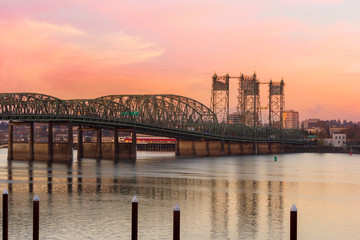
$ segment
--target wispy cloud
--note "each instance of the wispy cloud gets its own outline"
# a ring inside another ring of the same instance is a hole
[[[40,90],[45,91],[49,81],[48,76],[60,69],[66,69],[76,75],[80,72],[100,72],[105,76],[112,73],[106,71],[106,68],[127,64],[143,62],[161,55],[165,52],[154,43],[145,40],[138,36],[130,35],[120,31],[116,32],[111,32],[100,36],[95,33],[87,32],[69,25],[63,25],[53,24],[48,22],[25,19],[27,20],[9,21],[0,21],[0,56],[1,60],[0,71],[0,79],[2,83],[5,83],[8,90],[22,89],[27,90]],[[71,73],[67,76],[76,82],[72,77]]]

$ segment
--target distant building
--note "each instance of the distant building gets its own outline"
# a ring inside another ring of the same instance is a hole
[[[284,110],[283,121],[284,125],[283,123],[285,129],[299,129],[299,113],[297,111],[291,110],[286,110],[285,112]]]
[[[346,134],[332,134],[332,137],[330,138],[323,139],[324,145],[328,146],[339,147],[345,147],[346,145]]]
[[[237,123],[235,124],[240,124],[241,122],[241,115],[239,113],[235,112],[231,114],[229,114],[229,123],[232,124]]]
[[[329,132],[331,137],[333,134],[339,133],[343,133],[348,129],[344,127],[329,127]]]
[[[336,147],[342,147],[346,146],[346,134],[333,134],[332,136],[333,142],[333,146]]]
[[[320,133],[322,129],[317,127],[312,127],[314,128],[309,128],[305,130],[310,134],[313,134]]]
[[[320,119],[308,119],[303,121],[302,122],[302,128],[304,129],[308,129],[318,127],[318,123],[320,122]]]

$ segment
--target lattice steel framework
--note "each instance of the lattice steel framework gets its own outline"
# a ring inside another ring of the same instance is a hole
[[[99,99],[103,99],[115,102],[125,106],[130,109],[131,113],[136,116],[137,121],[144,123],[160,125],[165,127],[186,129],[192,131],[199,130],[197,131],[204,130],[208,126],[217,122],[216,115],[207,107],[196,100],[176,95],[110,95],[97,98]]]
[[[246,76],[241,74],[239,81],[239,85],[238,92],[239,92],[238,99],[238,103],[237,110],[240,115],[240,119],[241,123],[247,126],[254,127],[260,127],[260,120],[261,116],[260,111],[260,93],[259,82],[256,77],[255,73],[251,76]]]
[[[58,98],[47,95],[35,93],[4,93],[0,95],[0,120],[43,122],[54,121],[69,121],[76,125],[87,125],[112,129],[121,127],[130,128],[136,128],[137,132],[156,135],[186,139],[203,139],[237,141],[268,141],[270,134],[275,137],[278,141],[286,141],[296,143],[300,143],[302,138],[301,132],[296,130],[278,130],[274,128],[259,128],[249,127],[239,124],[234,125],[221,123],[218,123],[216,115],[208,108],[196,100],[181,96],[175,95],[113,95],[105,96],[94,99],[84,99],[62,100]]]
[[[272,82],[270,79],[269,88],[269,126],[271,126],[280,129],[284,128],[283,127],[283,116],[285,103],[284,92],[284,81],[282,80],[279,82]]]
[[[211,105],[211,109],[216,115],[220,123],[228,123],[229,121],[229,78],[230,78],[228,74],[227,75],[218,77],[215,73],[212,78]]]

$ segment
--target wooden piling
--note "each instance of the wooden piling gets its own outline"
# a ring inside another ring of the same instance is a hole
[[[173,240],[180,240],[180,208],[178,204],[176,204],[173,210]]]
[[[35,240],[39,240],[39,198],[36,194],[33,200],[33,239]]]
[[[134,196],[132,200],[132,228],[131,239],[133,240],[137,240],[138,238],[138,200],[136,196]]]
[[[3,195],[3,240],[7,240],[8,238],[8,191],[5,189],[4,188]]]
[[[297,209],[295,205],[296,204],[293,204],[290,210],[290,240],[297,240]]]

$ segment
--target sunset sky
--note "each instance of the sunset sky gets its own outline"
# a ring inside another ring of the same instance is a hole
[[[255,71],[262,82],[285,79],[286,108],[299,111],[301,121],[308,118],[360,120],[360,0],[354,0],[205,0],[157,1],[79,0],[0,0],[0,72],[1,92],[39,92],[66,99],[75,98],[91,98],[111,94],[175,94],[194,98],[209,106],[210,102],[211,77],[215,71],[219,76],[227,73],[237,77],[240,73],[251,74]],[[233,78],[230,104],[233,110],[236,106],[237,82]],[[267,88],[261,88],[262,105],[266,105]]]

